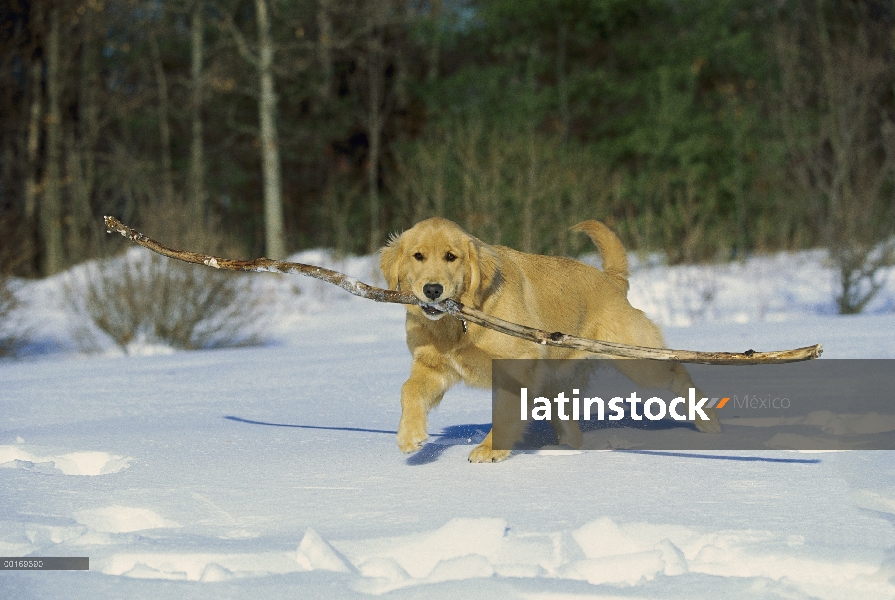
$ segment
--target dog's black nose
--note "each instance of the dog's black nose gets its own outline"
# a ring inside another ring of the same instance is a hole
[[[430,283],[423,286],[423,291],[426,297],[433,301],[440,297],[443,292],[443,285],[435,283]]]

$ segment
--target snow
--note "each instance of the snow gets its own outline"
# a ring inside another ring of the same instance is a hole
[[[0,468],[22,468],[34,470],[44,470],[69,475],[79,475],[94,476],[115,473],[128,466],[131,458],[102,452],[71,452],[63,454],[51,453],[46,456],[38,456],[29,452],[28,448],[22,445],[16,446],[0,446]]]
[[[548,450],[519,453],[499,465],[470,465],[465,457],[490,428],[490,392],[460,387],[451,390],[430,419],[428,445],[408,458],[395,447],[400,388],[410,369],[403,328],[404,308],[357,298],[325,282],[293,276],[252,273],[259,293],[271,297],[276,326],[266,346],[188,353],[153,346],[125,355],[108,347],[93,355],[78,354],[62,297],[65,282],[75,271],[21,286],[28,310],[20,317],[33,333],[24,358],[0,361],[0,556],[90,556],[90,572],[0,572],[1,598],[458,598],[484,596],[546,600],[597,598],[756,598],[889,599],[895,597],[895,461],[891,452],[647,452]],[[635,265],[630,299],[664,327],[669,347],[706,350],[769,350],[823,343],[824,358],[895,358],[895,276],[862,316],[836,317],[832,271],[817,252],[759,257],[731,265],[672,268],[644,260]],[[327,267],[380,286],[376,257],[337,258],[316,250],[291,257],[294,261]],[[830,422],[815,414],[818,427],[857,427],[862,423]]]
[[[125,533],[157,528],[177,528],[182,526],[174,522],[166,519],[151,510],[116,505],[94,509],[84,510],[74,513],[74,517],[77,522],[95,531],[111,533]]]

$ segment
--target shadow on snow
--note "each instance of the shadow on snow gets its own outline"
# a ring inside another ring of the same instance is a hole
[[[461,445],[474,446],[480,444],[492,426],[489,422],[482,424],[463,424],[446,427],[440,434],[430,434],[430,439],[421,449],[407,458],[407,465],[414,466],[427,464],[437,461],[449,446]],[[745,456],[722,454],[708,454],[688,452],[678,452],[651,450],[620,450],[616,452],[697,459],[724,460],[750,462],[792,463],[803,464],[819,464],[821,459],[776,458],[756,456]],[[266,422],[228,415],[224,419],[245,424],[315,430],[342,431],[396,435],[398,431],[342,426],[324,426]],[[554,435],[552,429],[546,422],[538,422],[525,435],[538,437],[546,445],[550,445],[549,437]],[[655,422],[653,426],[640,426],[644,429],[664,429],[680,425]]]

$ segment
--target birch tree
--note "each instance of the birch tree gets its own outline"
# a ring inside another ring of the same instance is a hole
[[[281,169],[279,147],[276,126],[276,110],[277,98],[275,90],[274,69],[274,44],[271,32],[271,24],[268,4],[266,0],[255,0],[254,5],[258,35],[257,48],[255,52],[250,49],[248,43],[242,33],[233,22],[232,17],[226,19],[227,26],[242,57],[256,69],[259,77],[258,111],[260,144],[263,176],[263,194],[265,237],[265,252],[268,257],[281,260],[286,254],[285,232],[281,186]]]

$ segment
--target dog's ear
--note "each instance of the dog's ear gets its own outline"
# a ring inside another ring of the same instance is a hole
[[[496,252],[488,245],[475,238],[471,238],[468,245],[469,279],[469,284],[465,295],[469,295],[476,305],[481,304],[487,296],[494,292],[499,287],[501,279],[500,270],[500,259]]]
[[[401,236],[393,235],[385,247],[380,250],[380,268],[386,280],[389,289],[398,289],[399,283],[399,269],[402,251],[401,246]]]

